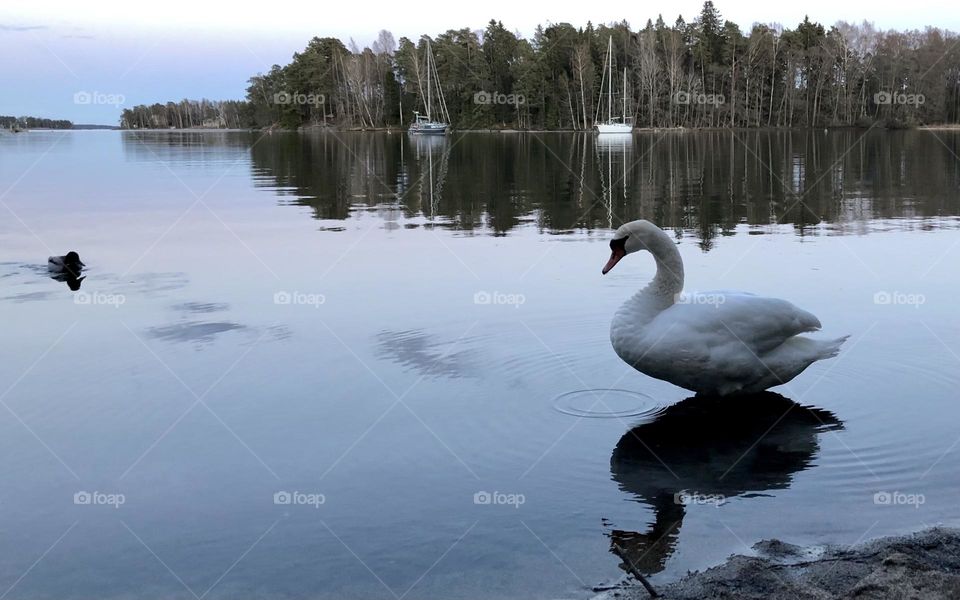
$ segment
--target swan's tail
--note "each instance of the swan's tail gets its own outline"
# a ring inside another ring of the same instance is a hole
[[[851,336],[846,335],[836,339],[820,342],[820,347],[819,360],[836,357],[839,353],[842,344]]]

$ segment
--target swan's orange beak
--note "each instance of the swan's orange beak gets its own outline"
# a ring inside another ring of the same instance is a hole
[[[622,247],[616,247],[612,249],[611,255],[609,259],[603,269],[601,274],[606,275],[626,254],[626,250]]]

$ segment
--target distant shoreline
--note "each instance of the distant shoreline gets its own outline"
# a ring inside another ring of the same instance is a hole
[[[309,134],[316,133],[407,133],[408,129],[387,127],[373,128],[302,127],[296,129],[274,128],[147,128],[127,129],[116,126],[75,126],[69,129],[49,128],[36,128],[24,129],[15,133],[23,133],[31,131],[111,131],[140,132],[194,132],[198,133],[219,132],[303,133]],[[636,127],[628,134],[614,134],[613,137],[638,133],[692,133],[722,131],[750,132],[755,131],[832,131],[854,130],[861,131],[871,128],[866,126],[840,126],[836,127],[668,127]],[[447,135],[460,133],[483,134],[560,134],[583,133],[597,134],[595,130],[571,129],[511,129],[472,128],[451,130]],[[943,125],[924,125],[909,127],[889,127],[877,125],[872,128],[888,131],[960,131],[960,124],[945,124]]]
[[[924,125],[908,127],[865,126],[803,127],[663,127],[636,127],[628,134],[613,134],[614,136],[641,133],[735,131],[741,132],[760,131],[823,131],[866,130],[871,128],[890,131],[919,130],[938,131],[960,131],[960,124],[946,124],[944,125]],[[108,129],[121,131],[168,132],[239,132],[286,133],[407,133],[408,129],[395,127],[360,128],[320,126],[307,126],[294,129],[278,128],[142,128],[128,129],[117,127],[77,128],[73,129]],[[592,129],[523,129],[469,128],[449,130],[448,134],[465,133],[504,134],[517,134],[532,133],[541,134],[558,133],[562,134],[577,133],[597,133]]]

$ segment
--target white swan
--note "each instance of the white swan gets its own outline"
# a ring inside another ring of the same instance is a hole
[[[741,292],[712,292],[688,296],[682,294],[684,275],[682,259],[674,241],[656,225],[643,219],[625,224],[618,229],[610,243],[612,254],[602,272],[606,275],[625,255],[647,249],[656,260],[657,272],[651,283],[628,300],[616,313],[611,324],[611,342],[618,355],[626,362],[643,373],[701,394],[722,395],[758,392],[790,381],[815,361],[836,356],[848,336],[828,341],[816,340],[797,335],[820,329],[821,325],[816,317],[784,300],[757,296]]]

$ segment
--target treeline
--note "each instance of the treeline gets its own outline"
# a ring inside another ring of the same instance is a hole
[[[32,129],[36,128],[53,129],[73,129],[73,123],[68,120],[58,120],[43,118],[25,116],[17,117],[0,115],[0,128],[9,129]]]
[[[123,110],[121,114],[121,127],[128,129],[191,128],[248,128],[256,125],[251,118],[250,106],[248,102],[236,100],[217,101],[184,99],[177,103],[169,102],[165,104],[139,105]]]
[[[670,26],[660,17],[634,32],[627,22],[578,29],[566,23],[538,27],[532,39],[523,39],[492,20],[483,31],[451,30],[430,39],[436,67],[454,128],[588,129],[606,114],[608,84],[603,66],[609,38],[613,40],[613,113],[618,116],[623,110],[624,69],[626,73],[626,112],[641,127],[804,127],[885,125],[904,126],[960,122],[960,37],[932,27],[922,31],[878,31],[870,23],[855,25],[842,22],[828,28],[807,18],[794,29],[756,23],[747,34],[722,16],[710,0],[691,24],[680,17]],[[415,109],[423,111],[427,35],[414,42],[382,31],[371,47],[346,46],[336,38],[315,38],[285,66],[278,65],[249,79],[246,102],[232,103],[230,116],[221,115],[225,125],[251,127],[329,125],[360,128],[407,126]],[[191,101],[124,110],[124,127],[182,126],[177,107]],[[214,113],[220,104],[203,101]]]

